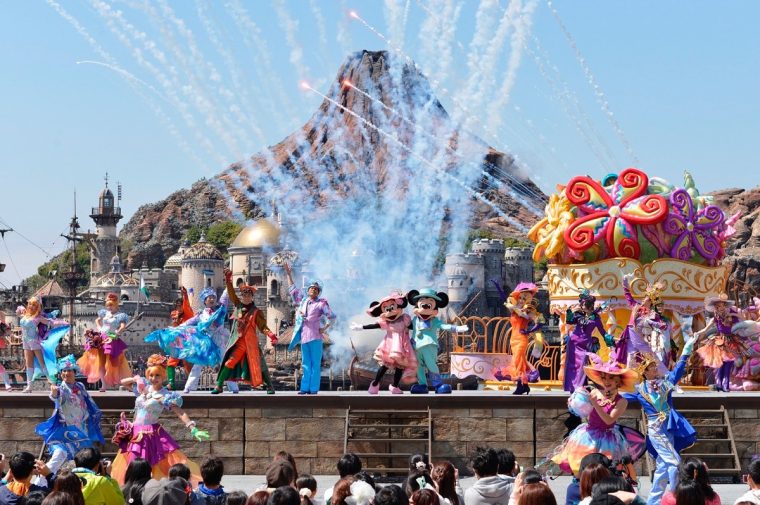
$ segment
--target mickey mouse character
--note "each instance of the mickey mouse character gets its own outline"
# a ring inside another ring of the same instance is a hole
[[[380,365],[377,375],[368,390],[369,394],[378,394],[381,380],[390,367],[395,369],[393,383],[389,387],[391,394],[403,394],[398,386],[405,371],[414,371],[417,367],[417,358],[409,336],[409,330],[411,323],[411,316],[404,311],[408,301],[400,291],[394,291],[379,301],[373,301],[366,312],[371,316],[377,318],[377,323],[362,325],[355,323],[350,324],[353,331],[381,328],[386,331],[385,337],[375,351],[374,358]]]
[[[440,309],[446,307],[449,301],[447,294],[443,292],[437,292],[431,288],[425,288],[419,291],[413,289],[407,293],[406,298],[410,304],[416,306],[413,310],[415,315],[412,320],[412,342],[414,346],[418,363],[417,373],[418,383],[410,389],[413,394],[428,394],[428,387],[425,369],[430,373],[431,382],[437,394],[451,394],[451,386],[447,384],[441,384],[439,369],[437,365],[438,346],[438,330],[445,330],[459,332],[468,331],[468,327],[442,323],[437,316]]]

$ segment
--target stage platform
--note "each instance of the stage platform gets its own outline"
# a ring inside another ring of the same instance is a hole
[[[369,454],[395,452],[402,454],[427,450],[428,442],[433,459],[450,459],[465,476],[469,456],[477,446],[507,447],[515,452],[522,465],[529,466],[540,460],[559,444],[567,430],[567,392],[534,388],[530,395],[517,396],[508,391],[455,391],[450,395],[391,395],[387,390],[373,397],[365,391],[327,391],[314,395],[299,395],[294,392],[278,391],[274,396],[258,391],[215,395],[203,391],[184,396],[184,408],[200,427],[209,431],[211,438],[208,442],[196,443],[179,420],[167,413],[162,416],[162,424],[178,441],[191,458],[199,460],[211,454],[223,458],[229,474],[261,475],[277,451],[285,450],[297,457],[304,473],[333,474],[337,460],[345,450],[347,411],[369,411],[366,421],[370,424],[403,416],[404,411],[423,411],[426,424],[428,408],[431,428],[419,446],[406,431],[398,432],[398,440],[390,443],[377,441],[378,435],[370,435],[348,447],[351,451]],[[743,468],[760,450],[760,393],[697,391],[674,395],[675,407],[682,410],[725,409],[730,420],[737,451]],[[7,454],[22,449],[38,453],[42,444],[33,428],[52,414],[52,403],[44,391],[29,394],[0,392],[0,452]],[[134,405],[134,396],[126,391],[101,393],[93,392],[92,397],[104,412],[103,431],[108,440],[121,411],[129,413]],[[639,408],[631,405],[620,421],[624,424],[637,428],[642,420]],[[367,458],[366,465],[380,467],[391,464],[379,458]],[[116,451],[109,443],[105,451]]]

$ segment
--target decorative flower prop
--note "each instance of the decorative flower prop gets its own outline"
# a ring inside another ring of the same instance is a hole
[[[670,252],[671,257],[686,261],[690,260],[692,256],[692,247],[712,265],[721,254],[721,245],[718,237],[725,219],[724,213],[716,205],[709,205],[697,211],[690,195],[686,189],[679,189],[670,194],[671,210],[664,224],[664,228],[667,232],[676,236]]]
[[[646,195],[648,184],[648,176],[638,169],[629,168],[621,172],[613,184],[606,188],[596,181],[587,176],[579,176],[572,178],[565,190],[567,197],[584,215],[570,224],[564,233],[564,238],[569,247],[579,252],[586,251],[603,238],[607,247],[607,257],[626,257],[638,259],[640,252],[637,225],[652,225],[664,220],[668,212],[667,200],[659,195]]]
[[[567,250],[564,239],[564,232],[575,219],[572,211],[572,207],[563,190],[560,194],[551,194],[545,209],[545,217],[533,226],[528,233],[529,239],[536,243],[533,253],[533,261],[539,261],[544,257],[551,259],[562,254]]]

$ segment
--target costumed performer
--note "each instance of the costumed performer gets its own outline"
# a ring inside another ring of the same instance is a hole
[[[389,295],[378,301],[372,301],[367,312],[370,316],[377,318],[377,323],[362,325],[351,323],[351,329],[355,331],[371,329],[382,329],[386,332],[382,342],[376,349],[373,356],[380,366],[375,378],[371,383],[368,390],[369,394],[378,394],[382,378],[390,368],[394,368],[393,381],[388,390],[393,394],[402,394],[399,384],[404,374],[416,374],[418,365],[415,351],[410,340],[409,331],[411,324],[411,317],[404,310],[408,303],[406,297],[399,291],[392,291]]]
[[[638,378],[636,372],[614,361],[604,363],[598,355],[589,353],[588,356],[592,364],[584,367],[585,373],[597,387],[588,393],[588,400],[592,408],[587,421],[574,429],[554,452],[550,459],[564,472],[578,475],[581,459],[590,453],[601,453],[614,461],[619,461],[625,456],[629,456],[634,461],[638,460],[643,454],[646,448],[644,435],[633,429],[615,423],[625,411],[628,403],[619,391],[633,391]]]
[[[298,305],[292,339],[289,345],[288,350],[294,350],[296,345],[301,345],[302,367],[302,378],[298,395],[317,394],[320,388],[321,376],[321,364],[323,351],[324,335],[335,320],[336,316],[331,309],[327,300],[321,297],[323,286],[319,281],[311,280],[306,288],[306,297],[303,290],[296,287],[292,277],[291,266],[285,263],[284,267],[289,281],[289,293],[294,304]],[[322,320],[327,323],[322,326]]]
[[[572,393],[576,389],[584,386],[586,378],[584,367],[587,356],[595,352],[597,345],[593,337],[595,329],[610,347],[615,343],[611,335],[606,333],[601,314],[602,309],[595,306],[596,298],[587,290],[583,290],[579,295],[579,300],[577,308],[567,308],[565,323],[574,326],[571,332],[565,339],[565,367],[563,381],[563,389]]]
[[[693,445],[696,440],[696,431],[691,425],[673,406],[672,394],[676,390],[676,386],[685,373],[688,360],[698,337],[692,336],[685,343],[680,357],[673,370],[663,377],[660,371],[660,359],[652,353],[641,353],[634,355],[637,372],[643,380],[635,386],[635,393],[623,393],[623,397],[630,402],[639,402],[647,417],[647,448],[656,463],[647,505],[658,505],[667,488],[673,493],[677,482],[678,466],[681,460],[680,452]]]
[[[36,297],[30,297],[26,307],[19,306],[16,311],[20,318],[19,324],[22,330],[22,340],[26,369],[27,385],[22,392],[31,393],[33,381],[38,371],[45,374],[50,382],[54,382],[56,374],[56,349],[60,341],[69,329],[69,324],[65,321],[57,319],[47,314],[43,314],[40,302]]]
[[[448,305],[449,299],[447,294],[443,292],[437,292],[431,288],[424,288],[419,291],[413,290],[409,291],[406,296],[408,303],[414,307],[411,325],[412,335],[411,340],[415,351],[418,364],[417,373],[418,383],[411,388],[411,394],[428,394],[428,384],[425,369],[429,372],[431,384],[438,395],[451,393],[451,385],[441,383],[440,374],[437,362],[439,348],[438,337],[438,330],[461,332],[469,331],[467,325],[444,324],[437,316],[440,310]]]
[[[78,365],[87,377],[87,383],[96,383],[100,380],[100,391],[104,392],[108,388],[117,386],[121,380],[130,376],[131,371],[125,355],[127,344],[119,337],[126,327],[129,318],[127,314],[119,311],[119,296],[115,293],[107,293],[105,303],[105,308],[99,310],[95,323],[95,331],[89,331],[85,333],[85,352],[78,361]]]
[[[10,326],[6,322],[6,317],[4,312],[0,311],[0,349],[4,349],[6,346],[6,338],[10,333]],[[0,361],[0,377],[3,381],[5,386],[5,390],[9,392],[13,389],[10,383],[10,380],[7,371]]]
[[[157,479],[168,476],[169,469],[173,464],[182,463],[189,467],[192,475],[191,479],[196,486],[200,479],[200,470],[197,464],[188,459],[172,436],[165,430],[159,422],[160,415],[165,411],[173,412],[190,432],[197,441],[209,440],[209,432],[199,429],[196,425],[182,409],[183,398],[176,392],[169,391],[165,386],[167,357],[155,354],[147,359],[146,379],[136,376],[122,380],[122,385],[132,387],[136,397],[133,422],[129,424],[123,412],[112,441],[120,448],[113,463],[111,475],[123,486],[126,471],[130,462],[137,458],[145,458],[152,467],[152,478]]]
[[[528,383],[528,372],[529,366],[527,358],[527,351],[530,337],[533,336],[535,341],[533,354],[539,356],[542,350],[543,340],[540,330],[542,325],[532,304],[539,287],[532,283],[520,282],[510,294],[505,304],[506,308],[510,310],[510,348],[512,356],[512,364],[510,368],[512,378],[516,380],[516,388],[513,395],[529,394],[530,390]]]
[[[699,337],[709,333],[713,330],[715,331],[696,352],[702,359],[704,365],[714,370],[715,378],[715,387],[717,391],[729,392],[730,388],[731,375],[736,361],[742,359],[747,349],[741,338],[733,332],[733,326],[742,322],[733,300],[729,300],[726,294],[715,297],[706,297],[705,302],[706,311],[714,313],[714,317],[706,327],[694,334]]]
[[[180,287],[181,295],[179,299],[175,300],[174,307],[170,314],[172,328],[178,326],[194,316],[194,312],[190,304],[187,289],[183,286]],[[186,376],[189,376],[193,364],[186,361],[175,357],[169,357],[168,362],[167,370],[169,389],[176,390],[176,368],[181,366],[185,369]]]
[[[221,350],[228,342],[230,334],[224,325],[227,312],[226,305],[217,303],[217,297],[215,289],[211,287],[205,287],[199,296],[200,300],[204,307],[202,311],[188,319],[180,325],[154,331],[147,335],[143,341],[150,343],[156,342],[168,356],[192,364],[184,389],[184,394],[188,394],[197,389],[202,371],[205,366],[217,366],[221,361]],[[237,384],[229,383],[231,391],[238,392]]]
[[[50,392],[50,398],[56,406],[52,415],[47,421],[36,425],[35,432],[42,437],[50,452],[51,456],[46,464],[54,475],[65,461],[73,460],[77,452],[82,449],[93,446],[97,442],[103,445],[104,441],[100,426],[102,413],[90,396],[83,384],[75,381],[76,375],[80,370],[73,355],[70,354],[58,360],[57,367],[62,381],[57,385],[51,385]]]
[[[671,336],[671,322],[662,315],[663,303],[661,296],[662,292],[662,284],[647,285],[644,298],[640,303],[631,295],[630,284],[633,274],[625,274],[622,283],[626,299],[631,311],[629,321],[616,345],[614,354],[616,361],[624,365],[631,366],[631,357],[636,353],[643,354],[647,353],[656,355],[659,361],[657,365],[661,375],[665,375],[668,370],[667,366],[670,360]]]
[[[234,312],[231,316],[233,320],[229,341],[222,359],[222,364],[217,379],[217,385],[210,393],[217,394],[222,393],[222,385],[224,381],[235,381],[248,383],[253,387],[266,386],[268,395],[275,393],[263,352],[259,343],[257,331],[264,333],[274,345],[277,341],[277,336],[268,328],[264,314],[255,306],[253,298],[256,287],[244,284],[240,285],[240,298],[236,295],[232,280],[232,272],[226,267],[224,271],[226,286],[226,291],[222,298],[227,297],[234,308]]]

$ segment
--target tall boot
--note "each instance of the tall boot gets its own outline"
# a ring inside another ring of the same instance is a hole
[[[232,369],[226,366],[222,366],[218,374],[217,379],[217,385],[211,392],[211,394],[218,394],[222,393],[224,381],[232,374]]]
[[[5,370],[2,374],[2,379],[4,383],[6,392],[7,391],[11,391],[13,389],[12,388],[8,374]]]
[[[714,370],[714,385],[716,391],[723,391],[723,372],[725,364]]]
[[[167,368],[167,376],[170,390],[174,391],[176,390],[175,375],[176,370],[174,366],[170,366],[168,367]]]
[[[723,383],[724,391],[730,392],[730,385],[731,373],[734,366],[734,362],[726,362],[724,364]]]
[[[27,384],[23,391],[25,393],[30,393],[32,392],[34,376],[34,369],[32,368],[26,368],[26,372]]]

